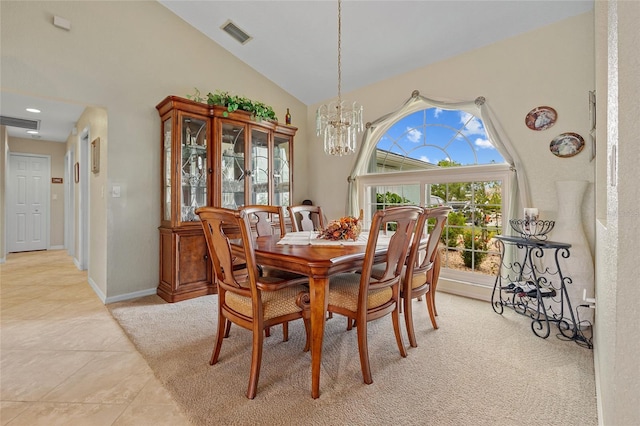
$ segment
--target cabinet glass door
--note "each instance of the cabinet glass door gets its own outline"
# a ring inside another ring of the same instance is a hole
[[[207,163],[207,136],[208,132],[206,119],[183,115],[181,121],[181,222],[198,221],[200,218],[194,213],[198,207],[207,205],[207,186],[208,182]]]
[[[290,205],[290,195],[291,191],[290,176],[290,137],[276,134],[274,137],[273,162],[273,205],[286,206]]]
[[[232,209],[236,209],[245,205],[245,183],[247,175],[245,164],[245,126],[230,122],[222,122],[222,139],[221,143],[222,161],[221,167],[222,187],[222,207]]]
[[[251,163],[250,184],[251,204],[265,205],[269,204],[269,174],[270,167],[269,160],[269,134],[259,129],[251,129]]]
[[[172,175],[171,164],[172,158],[171,154],[172,150],[172,122],[171,117],[163,121],[163,167],[164,173],[163,186],[163,220],[171,221],[172,217],[171,206],[171,198],[172,192],[171,188],[172,184]]]

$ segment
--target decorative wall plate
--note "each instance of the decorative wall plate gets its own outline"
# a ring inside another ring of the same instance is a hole
[[[584,139],[579,134],[568,132],[569,133],[564,133],[557,136],[550,142],[550,151],[555,155],[562,158],[571,157],[581,152],[585,144]]]
[[[526,126],[532,130],[540,131],[544,130],[554,125],[557,118],[557,114],[556,110],[550,107],[546,106],[541,106],[536,108],[535,108],[528,113],[525,118],[525,122]]]

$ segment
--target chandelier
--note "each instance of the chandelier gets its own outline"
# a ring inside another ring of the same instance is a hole
[[[356,102],[350,103],[342,99],[341,94],[341,0],[338,0],[338,57],[337,61],[338,65],[338,83],[337,88],[338,96],[337,101],[332,102],[323,105],[318,108],[316,116],[316,123],[317,127],[316,132],[317,136],[323,136],[324,142],[324,150],[326,154],[340,156],[347,155],[355,152],[357,133],[363,131],[363,107]]]

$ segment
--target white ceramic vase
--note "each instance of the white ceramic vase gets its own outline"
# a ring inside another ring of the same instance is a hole
[[[570,255],[567,259],[560,257],[560,263],[563,275],[571,278],[572,282],[567,285],[567,290],[576,321],[588,321],[593,324],[593,310],[589,308],[577,308],[577,306],[584,303],[583,296],[585,289],[587,298],[594,298],[594,264],[590,248],[584,231],[582,219],[582,205],[585,192],[590,182],[585,181],[556,181],[556,190],[558,205],[558,211],[557,216],[550,240],[571,244]],[[567,311],[564,316],[570,320],[570,315]]]

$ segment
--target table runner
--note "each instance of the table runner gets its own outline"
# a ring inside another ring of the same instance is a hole
[[[318,233],[313,231],[302,231],[298,232],[288,232],[283,238],[278,241],[277,245],[306,245],[329,246],[362,245],[366,245],[368,240],[369,232],[365,231],[361,232],[357,240],[341,240],[337,241],[318,238],[317,239]],[[388,246],[391,235],[390,233],[386,234],[379,234],[377,242],[377,246]]]

